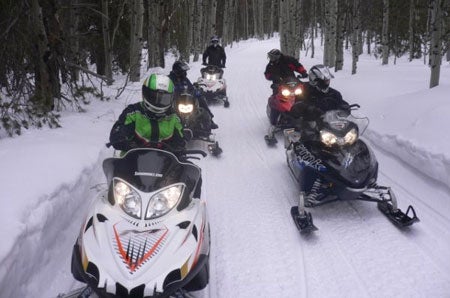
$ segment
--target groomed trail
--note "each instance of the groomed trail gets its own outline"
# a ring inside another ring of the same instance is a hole
[[[413,227],[400,231],[379,212],[375,204],[367,202],[338,202],[312,209],[314,221],[319,230],[312,235],[304,237],[299,234],[290,216],[290,207],[296,205],[297,189],[286,165],[282,136],[278,135],[278,144],[273,149],[267,146],[263,138],[269,125],[265,110],[267,99],[270,94],[270,84],[263,76],[267,52],[278,45],[271,40],[258,43],[258,56],[250,44],[241,44],[232,50],[233,55],[246,56],[238,60],[228,59],[225,75],[231,105],[229,109],[217,105],[212,108],[220,127],[217,132],[217,139],[225,152],[217,159],[210,157],[200,162],[204,175],[204,196],[208,202],[212,231],[212,297],[450,297],[450,261],[442,257],[448,247],[450,210],[443,210],[435,206],[447,206],[450,198],[448,189],[417,172],[386,152],[379,150],[375,152],[380,163],[380,183],[392,186],[398,197],[400,207],[404,210],[410,204],[415,206],[422,221]],[[193,66],[189,73],[200,73]],[[306,58],[303,65],[313,65]],[[420,194],[413,189],[420,185]]]
[[[266,62],[266,54],[270,49],[278,47],[278,39],[263,41],[244,41],[227,49],[228,58],[224,76],[228,83],[229,109],[219,105],[211,107],[219,127],[216,131],[216,137],[224,153],[218,158],[210,156],[195,162],[203,169],[203,199],[207,200],[211,231],[211,275],[209,291],[211,298],[296,297],[322,298],[377,297],[450,297],[450,259],[448,255],[450,232],[450,189],[427,177],[381,148],[376,147],[377,140],[369,140],[380,163],[379,183],[391,186],[397,195],[400,207],[404,210],[410,203],[415,207],[421,222],[401,231],[379,212],[375,204],[367,202],[339,202],[326,205],[311,210],[318,231],[308,236],[299,235],[290,215],[290,207],[296,205],[297,189],[287,167],[282,137],[278,134],[278,144],[271,148],[263,141],[269,124],[265,113],[267,99],[271,91],[263,75]],[[26,232],[19,238],[16,251],[8,262],[19,263],[2,283],[5,287],[0,291],[8,297],[35,297],[54,298],[58,293],[79,287],[80,283],[74,281],[70,273],[70,260],[72,248],[90,201],[96,194],[96,185],[104,182],[100,162],[111,153],[107,149],[99,148],[98,162],[86,167],[73,186],[55,186],[55,191],[41,202],[42,206],[50,207],[45,220],[36,215],[37,228]],[[201,66],[198,62],[190,65],[189,78],[196,82]],[[301,62],[308,68],[319,61],[306,58]],[[43,254],[35,259],[36,242]],[[139,87],[124,102],[139,94]],[[109,116],[108,127],[113,123]]]

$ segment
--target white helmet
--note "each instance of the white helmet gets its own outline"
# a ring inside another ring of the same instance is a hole
[[[150,111],[156,114],[165,114],[172,106],[173,101],[174,85],[172,81],[168,76],[159,74],[152,74],[145,80],[142,87],[143,103],[146,108]]]

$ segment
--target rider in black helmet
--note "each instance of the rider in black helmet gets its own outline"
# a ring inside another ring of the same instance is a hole
[[[182,60],[178,60],[174,62],[172,67],[172,71],[170,72],[169,77],[173,82],[175,86],[175,93],[179,95],[183,92],[187,91],[190,94],[194,95],[198,101],[200,107],[207,111],[211,115],[211,129],[217,129],[218,126],[212,119],[214,115],[211,111],[206,101],[202,95],[200,90],[196,89],[191,82],[187,77],[187,70],[190,69],[186,62]]]
[[[264,74],[267,80],[271,80],[273,83],[271,87],[273,89],[274,95],[277,91],[277,85],[284,79],[291,77],[295,77],[295,72],[299,73],[302,78],[306,78],[308,75],[306,70],[303,66],[298,60],[293,57],[282,54],[280,50],[276,49],[272,49],[272,50],[268,52],[268,56],[269,62],[266,67]]]
[[[312,121],[319,117],[326,112],[330,110],[340,109],[349,110],[349,105],[342,97],[340,92],[330,87],[330,81],[333,76],[326,66],[320,64],[312,67],[309,72],[309,82],[305,83],[302,98],[292,108],[290,112],[291,116],[297,118],[302,116],[305,120]]]
[[[212,38],[211,36],[210,44],[206,49],[203,54],[202,61],[203,59],[203,65],[214,65],[220,68],[225,68],[226,59],[226,55],[224,49],[219,43],[219,39],[217,36],[213,36]]]

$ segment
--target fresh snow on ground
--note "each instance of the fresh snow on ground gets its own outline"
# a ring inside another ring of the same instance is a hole
[[[347,54],[343,71],[336,72],[331,84],[351,103],[359,103],[362,107],[356,113],[368,116],[371,122],[364,136],[373,148],[380,164],[379,183],[392,187],[403,210],[410,204],[414,206],[421,221],[407,229],[399,230],[380,213],[375,204],[367,202],[338,202],[311,209],[315,224],[320,229],[312,235],[300,236],[290,216],[290,207],[296,205],[297,189],[286,165],[282,137],[275,148],[268,148],[263,139],[269,124],[265,113],[270,83],[263,76],[269,50],[278,47],[279,39],[242,41],[226,48],[228,58],[225,73],[231,106],[227,109],[222,106],[212,106],[218,128],[216,138],[225,152],[218,158],[210,156],[196,162],[203,170],[203,198],[208,204],[212,239],[210,297],[313,297],[450,297],[450,135],[447,130],[450,126],[450,64],[443,62],[439,87],[428,89],[430,70],[420,59],[410,62],[402,58],[383,67],[373,56],[361,55],[356,76],[350,74],[351,55]],[[119,99],[101,102],[93,98],[85,113],[62,112],[60,129],[32,129],[17,137],[0,139],[0,240],[0,297],[37,297],[50,298],[82,285],[74,280],[70,272],[70,262],[73,245],[86,214],[88,205],[105,182],[101,167],[102,160],[112,155],[112,150],[105,147],[111,126],[126,105],[140,100],[140,82],[127,86]],[[317,52],[315,58],[306,57],[302,51],[301,61],[307,69],[322,62],[322,54]],[[196,82],[201,66],[199,62],[191,62],[188,76]],[[105,90],[112,98],[124,82],[119,78],[113,88]],[[173,58],[168,57],[167,69],[150,70],[168,74]]]

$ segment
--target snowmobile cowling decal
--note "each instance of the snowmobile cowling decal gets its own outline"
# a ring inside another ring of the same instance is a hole
[[[149,230],[140,232],[132,231],[127,231],[119,232],[115,224],[114,227],[114,233],[115,247],[116,251],[121,258],[131,274],[137,270],[150,259],[157,254],[166,241],[166,236],[168,233],[168,229],[163,229]]]
[[[143,176],[158,177],[163,177],[163,175],[159,173],[155,173],[139,172],[135,172],[134,175],[137,176]]]
[[[322,160],[315,157],[303,144],[299,143],[297,143],[294,149],[297,156],[297,159],[299,163],[315,169],[320,172],[324,172],[328,169],[326,167],[322,162]]]

